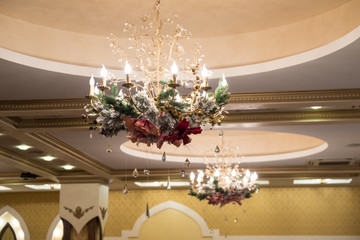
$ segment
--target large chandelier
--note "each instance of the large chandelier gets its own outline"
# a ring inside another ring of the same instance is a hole
[[[240,168],[239,163],[233,160],[238,158],[234,148],[231,147],[227,148],[222,145],[221,149],[217,146],[215,147],[214,159],[210,160],[205,158],[206,167],[205,171],[198,169],[196,173],[192,172],[190,175],[191,187],[189,195],[197,197],[200,200],[206,200],[210,204],[223,206],[229,203],[236,203],[240,205],[245,198],[250,198],[252,194],[257,192],[260,188],[256,182],[258,177],[256,172],[251,173],[248,169]]]
[[[209,124],[213,125],[220,124],[223,118],[223,108],[228,102],[230,96],[227,83],[224,75],[220,80],[217,88],[212,93],[208,81],[209,73],[205,65],[201,66],[203,57],[200,52],[200,46],[196,47],[191,57],[187,56],[180,41],[189,38],[191,34],[184,28],[175,22],[176,17],[165,19],[160,18],[160,1],[157,0],[154,6],[154,16],[144,15],[139,24],[125,23],[124,31],[130,34],[129,39],[130,43],[126,50],[120,46],[119,40],[115,35],[111,35],[108,39],[114,52],[120,56],[119,62],[124,63],[124,77],[119,79],[106,70],[104,66],[101,71],[101,83],[96,84],[94,78],[90,78],[90,92],[88,96],[90,103],[84,107],[88,113],[85,117],[96,115],[96,119],[91,125],[91,129],[100,129],[100,134],[109,137],[116,135],[121,131],[129,132],[128,138],[135,143],[144,143],[149,146],[155,142],[160,149],[164,142],[178,146],[188,144],[191,140],[189,134],[200,134],[204,125]],[[183,93],[189,92],[187,88],[193,89],[189,93],[181,95],[177,89],[184,86]],[[174,28],[170,35],[169,27]],[[131,63],[136,71],[132,71]]]

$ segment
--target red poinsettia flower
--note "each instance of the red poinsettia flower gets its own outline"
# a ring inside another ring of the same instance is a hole
[[[190,123],[185,119],[181,121],[180,121],[174,129],[173,133],[171,135],[163,137],[163,141],[168,141],[178,147],[183,143],[185,145],[191,142],[191,138],[187,135],[194,134],[200,134],[202,131],[201,127],[199,127],[189,128]],[[160,146],[161,148],[162,144],[161,142]]]
[[[236,195],[232,194],[225,196],[224,194],[220,193],[216,193],[212,195],[207,197],[208,203],[212,205],[216,205],[220,204],[220,208],[221,207],[229,203],[234,202],[238,203],[241,207],[242,203],[240,202],[244,199],[244,195]]]
[[[149,121],[145,119],[124,118],[125,125],[129,132],[129,135],[127,136],[133,143],[137,142],[141,142],[146,144],[149,146],[155,141],[153,140],[157,141],[160,136],[160,132],[158,127]]]

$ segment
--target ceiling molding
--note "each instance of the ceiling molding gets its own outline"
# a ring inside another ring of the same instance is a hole
[[[315,122],[324,122],[355,121],[360,122],[360,109],[351,109],[349,110],[319,111],[310,110],[301,112],[266,112],[248,113],[250,112],[242,113],[231,113],[226,115],[222,123],[253,123],[257,122],[261,123],[272,122],[302,123]],[[19,129],[31,129],[35,131],[38,129],[42,130],[45,128],[87,128],[90,126],[89,121],[80,118],[64,119],[54,119],[25,119],[19,120],[16,126]]]
[[[358,89],[346,89],[326,90],[304,91],[277,92],[248,93],[232,93],[228,104],[251,103],[266,103],[273,102],[280,103],[307,102],[322,101],[339,101],[360,100],[360,88]]]
[[[322,111],[316,111],[292,112],[275,112],[247,113],[243,113],[227,114],[223,122],[226,123],[244,123],[267,122],[285,122],[289,123],[324,122],[352,121],[354,120],[358,122],[360,121],[360,109],[353,109],[349,110]]]
[[[267,104],[272,102],[277,103],[317,102],[328,101],[353,101],[360,100],[360,88],[354,89],[346,89],[324,90],[276,92],[245,93],[232,93],[229,102],[230,104],[251,103],[260,103]],[[89,103],[88,99],[83,98],[79,99],[55,99],[33,100],[0,101],[0,116],[21,116],[21,114],[27,114],[31,113],[31,116],[44,115],[58,115],[63,114],[68,115],[72,113],[81,111],[84,112],[84,106]]]

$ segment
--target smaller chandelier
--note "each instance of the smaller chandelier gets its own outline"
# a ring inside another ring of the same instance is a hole
[[[215,152],[215,162],[207,162],[205,171],[201,170],[197,170],[197,173],[191,172],[190,179],[192,186],[189,195],[197,197],[200,200],[207,200],[209,204],[223,206],[229,203],[236,203],[242,205],[241,201],[246,198],[250,198],[252,194],[257,192],[259,188],[258,184],[256,182],[258,177],[256,172],[251,173],[248,169],[239,168],[239,164],[233,164],[232,162],[233,156],[229,153],[222,154],[219,147],[216,147]]]
[[[204,125],[209,124],[213,125],[221,123],[224,117],[223,113],[224,107],[228,102],[230,95],[225,77],[221,78],[218,86],[213,93],[208,91],[211,89],[208,82],[209,73],[205,66],[201,66],[202,57],[199,46],[191,58],[185,54],[184,47],[180,44],[180,40],[189,38],[190,34],[186,29],[177,24],[170,33],[163,31],[163,25],[174,25],[176,17],[169,19],[160,19],[160,0],[157,0],[154,6],[155,16],[144,15],[141,19],[141,24],[134,25],[126,22],[123,32],[130,32],[130,46],[126,51],[119,45],[118,40],[113,34],[108,38],[114,53],[121,55],[119,61],[125,63],[124,68],[125,77],[118,79],[103,67],[101,74],[101,83],[96,84],[94,78],[90,78],[90,92],[88,97],[91,103],[85,106],[86,113],[85,118],[92,115],[98,117],[91,123],[90,130],[100,128],[100,133],[106,137],[112,137],[123,131],[129,132],[128,138],[134,143],[156,144],[160,149],[164,142],[177,146],[189,144],[191,140],[189,134],[200,134]],[[184,87],[182,96],[177,89],[180,86]],[[191,93],[185,88],[192,88]],[[130,63],[132,63],[135,71],[131,68]]]

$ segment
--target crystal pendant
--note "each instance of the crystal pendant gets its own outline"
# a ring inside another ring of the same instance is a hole
[[[148,203],[147,201],[146,207],[146,211],[145,216],[146,218],[150,218],[150,214],[148,204]]]
[[[93,137],[92,130],[90,133],[90,136],[89,136],[91,140]]]
[[[180,172],[180,176],[183,177],[185,177],[185,170],[181,170]]]
[[[219,133],[219,136],[223,136],[223,131],[222,129]]]
[[[170,176],[168,176],[167,186],[167,190],[171,190],[171,187]]]
[[[107,153],[111,153],[112,151],[111,147],[109,145],[108,148],[106,150]]]
[[[149,171],[146,167],[144,170],[144,174],[147,176],[150,175],[150,169]]]
[[[137,169],[136,167],[132,173],[133,177],[135,178],[139,176],[139,174],[137,170]]]
[[[215,152],[215,153],[219,153],[220,152],[220,148],[217,146],[216,145]]]
[[[190,166],[190,162],[188,158],[185,160],[185,166],[189,167]]]
[[[162,162],[165,162],[166,160],[166,153],[164,152],[162,156]]]
[[[125,184],[122,191],[124,195],[128,194],[129,190],[127,185]]]
[[[238,222],[238,218],[234,218],[233,222],[236,223]]]

